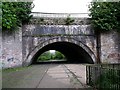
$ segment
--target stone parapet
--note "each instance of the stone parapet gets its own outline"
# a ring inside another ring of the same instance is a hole
[[[38,17],[34,18],[34,16],[29,23],[30,24],[35,24],[48,25],[86,25],[90,24],[90,18],[74,18],[70,17],[62,18],[54,18],[42,17]]]

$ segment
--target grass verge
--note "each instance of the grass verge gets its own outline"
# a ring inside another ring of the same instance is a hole
[[[0,72],[12,72],[24,70],[32,67],[33,66],[25,66],[27,67],[22,67],[10,68],[0,70]]]

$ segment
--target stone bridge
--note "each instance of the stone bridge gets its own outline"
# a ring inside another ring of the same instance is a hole
[[[2,36],[2,40],[3,54],[2,52],[3,67],[8,67],[29,65],[33,63],[36,63],[36,61],[40,54],[44,53],[46,51],[51,50],[55,50],[59,51],[64,54],[69,62],[74,63],[87,63],[91,64],[96,63],[119,63],[120,59],[120,51],[119,53],[120,47],[119,38],[120,34],[119,34],[115,32],[110,32],[102,34],[98,37],[91,26],[90,19],[91,18],[86,17],[82,17],[78,16],[81,14],[59,14],[37,13],[33,13],[33,17],[29,23],[22,25],[22,26],[19,31],[17,31],[9,35],[8,36],[8,32],[3,32]]]

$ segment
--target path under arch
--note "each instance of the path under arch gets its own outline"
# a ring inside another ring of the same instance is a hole
[[[2,85],[3,87],[1,88],[57,88],[55,89],[63,88],[61,89],[68,88],[75,88],[79,89],[77,88],[83,89],[83,88],[87,89],[85,88],[90,88],[90,87],[86,85],[86,69],[85,65],[79,64],[45,64],[43,65],[32,65],[32,67],[27,68],[15,71],[7,72],[3,72],[3,81]]]

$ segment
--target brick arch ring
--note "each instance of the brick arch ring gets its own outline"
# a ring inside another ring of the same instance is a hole
[[[47,40],[44,40],[40,43],[30,52],[29,53],[25,59],[23,63],[23,66],[26,66],[31,64],[33,56],[41,49],[45,46],[56,42],[67,42],[75,44],[79,46],[87,52],[92,59],[94,63],[98,62],[96,61],[96,57],[93,51],[91,51],[91,50],[88,46],[84,44],[80,41],[73,38],[68,37],[70,38],[66,37],[68,38],[64,37],[54,37]]]

